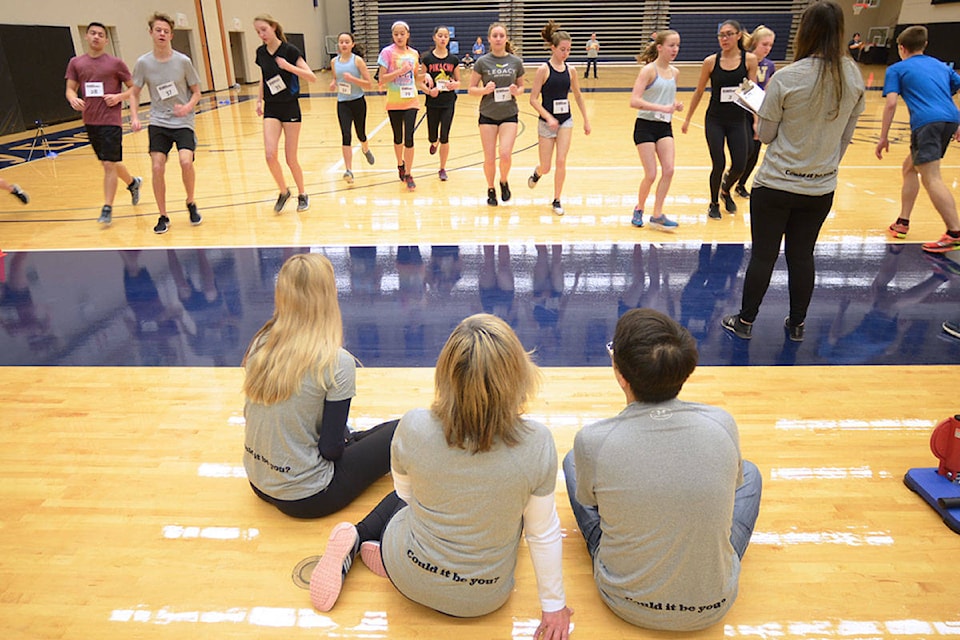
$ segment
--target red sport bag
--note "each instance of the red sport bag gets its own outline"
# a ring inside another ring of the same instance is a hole
[[[946,419],[936,426],[931,436],[930,443],[931,451],[940,461],[937,473],[954,482],[960,482],[960,415],[955,415]]]

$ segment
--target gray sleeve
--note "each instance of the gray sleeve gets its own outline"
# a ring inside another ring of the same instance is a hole
[[[576,471],[577,488],[575,497],[578,502],[586,506],[597,506],[597,502],[594,489],[594,482],[596,466],[596,461],[590,453],[582,431],[575,436],[573,452]]]
[[[556,484],[558,467],[557,452],[554,440],[548,429],[544,426],[538,424],[538,429],[540,429],[544,435],[540,449],[540,455],[541,455],[539,467],[541,472],[537,480],[537,485],[533,492],[534,496],[542,497],[550,495],[554,493],[556,489]]]

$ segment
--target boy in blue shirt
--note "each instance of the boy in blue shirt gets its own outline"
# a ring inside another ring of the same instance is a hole
[[[886,100],[883,112],[880,137],[875,150],[877,157],[882,159],[882,153],[889,150],[888,134],[897,106],[897,97],[902,96],[909,110],[911,134],[910,151],[902,166],[903,180],[900,217],[888,228],[894,237],[904,238],[909,230],[909,218],[919,192],[921,182],[947,227],[947,231],[940,240],[922,244],[922,250],[932,253],[943,253],[960,248],[960,220],[954,198],[942,179],[940,172],[940,161],[944,156],[951,139],[960,140],[960,115],[952,97],[960,88],[960,76],[941,61],[923,53],[927,45],[928,32],[924,26],[910,26],[897,37],[898,51],[902,60],[887,69],[883,90]]]

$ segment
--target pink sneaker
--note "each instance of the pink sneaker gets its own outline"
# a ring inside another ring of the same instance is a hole
[[[381,543],[374,541],[366,541],[361,544],[360,549],[360,553],[363,564],[369,568],[371,572],[380,577],[384,578],[388,578],[383,562],[381,552]]]
[[[448,177],[447,173],[444,169],[440,169],[438,173],[438,174],[440,181],[447,181]]]
[[[344,579],[351,566],[359,546],[359,537],[355,526],[347,522],[343,522],[336,525],[331,532],[325,552],[313,570],[310,581],[310,596],[312,604],[317,610],[325,612],[330,611],[338,599]]]

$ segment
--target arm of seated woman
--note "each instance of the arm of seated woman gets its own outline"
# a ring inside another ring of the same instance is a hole
[[[319,450],[322,457],[331,461],[339,460],[343,454],[345,446],[345,440],[344,436],[351,399],[336,401],[325,401],[319,436]]]

